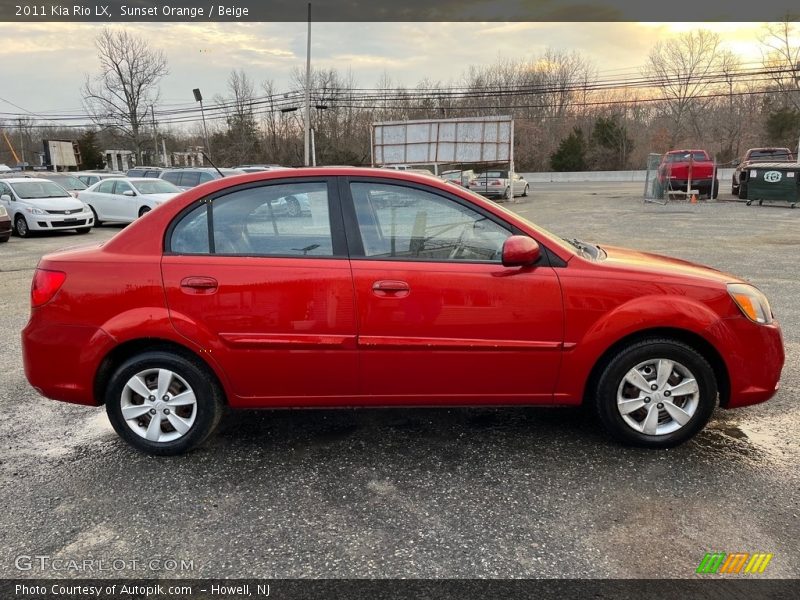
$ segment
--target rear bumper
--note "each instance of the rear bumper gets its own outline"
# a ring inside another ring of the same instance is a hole
[[[94,397],[94,377],[102,357],[114,346],[114,340],[101,329],[82,326],[60,325],[48,323],[39,326],[33,318],[22,331],[22,346],[25,375],[32,386],[47,398],[72,403],[87,405],[99,405],[98,399]]]
[[[761,403],[773,397],[779,388],[779,381],[785,358],[781,329],[776,321],[771,325],[758,325],[749,321],[743,317],[733,317],[719,321],[707,331],[709,336],[717,339],[717,348],[729,349],[723,356],[728,371],[730,383],[730,393],[728,399],[723,404],[723,408],[736,408]]]

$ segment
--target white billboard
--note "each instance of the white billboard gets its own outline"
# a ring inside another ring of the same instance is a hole
[[[372,123],[372,166],[407,164],[444,164],[513,162],[513,120],[511,116],[488,116],[450,119],[402,121]]]
[[[50,164],[59,167],[63,167],[78,166],[72,141],[46,140],[48,154],[50,160]]]

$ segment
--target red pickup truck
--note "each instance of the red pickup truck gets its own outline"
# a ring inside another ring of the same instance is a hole
[[[705,150],[672,150],[664,155],[658,168],[656,187],[657,195],[662,197],[665,192],[674,191],[698,190],[699,195],[705,195],[709,198],[716,198],[719,190],[719,181],[717,176],[714,162]]]

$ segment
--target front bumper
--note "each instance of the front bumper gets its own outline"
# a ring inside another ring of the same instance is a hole
[[[785,358],[781,329],[776,320],[771,325],[758,325],[742,317],[732,317],[717,321],[707,332],[710,337],[716,340],[716,347],[729,349],[723,355],[729,377],[730,387],[729,397],[721,404],[725,408],[736,408],[761,403],[773,397],[779,388],[779,381]]]
[[[30,230],[44,231],[76,229],[77,228],[90,227],[94,225],[94,219],[91,211],[86,211],[79,213],[74,213],[69,215],[37,214],[25,213],[25,217]]]

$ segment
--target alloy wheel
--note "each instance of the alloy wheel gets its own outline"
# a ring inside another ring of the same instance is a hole
[[[617,408],[624,422],[635,431],[646,435],[659,436],[670,434],[682,428],[691,420],[698,408],[700,399],[700,390],[696,377],[686,366],[677,361],[661,358],[641,362],[627,372],[620,383],[617,392]]]
[[[123,389],[120,404],[122,416],[130,429],[139,436],[151,442],[172,442],[184,436],[191,428],[197,416],[197,401],[194,391],[184,378],[169,369],[151,368],[137,373],[130,378]]]

